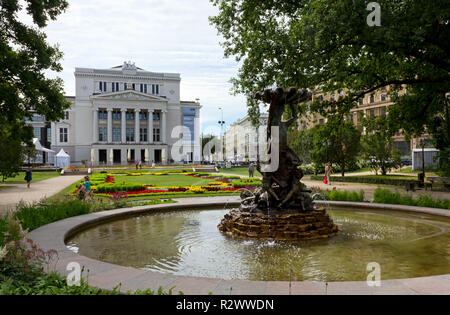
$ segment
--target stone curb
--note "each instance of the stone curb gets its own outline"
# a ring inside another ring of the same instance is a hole
[[[166,291],[174,287],[174,295],[180,291],[189,295],[206,295],[211,292],[215,295],[229,295],[232,287],[232,295],[289,295],[289,282],[277,281],[257,281],[213,279],[196,277],[168,275],[127,267],[120,266],[102,262],[79,255],[66,248],[65,240],[73,234],[90,226],[106,221],[137,215],[154,211],[164,211],[181,209],[216,208],[220,207],[229,208],[238,206],[240,202],[238,198],[234,197],[229,198],[217,197],[216,200],[198,198],[194,200],[181,200],[176,204],[159,205],[109,211],[70,218],[44,226],[28,234],[28,237],[44,250],[56,249],[60,257],[51,269],[65,276],[71,272],[66,270],[68,264],[74,262],[79,263],[88,275],[88,281],[89,285],[103,289],[111,290],[119,285],[121,292],[150,289],[156,290],[161,287]],[[292,282],[292,295],[377,295],[416,295],[437,294],[450,295],[450,274],[430,277],[382,281],[381,287],[369,287],[366,282],[334,282],[326,284],[321,282]],[[404,207],[363,203],[335,202],[318,202],[318,204],[328,204],[334,207],[342,207],[395,210],[422,213],[450,217],[442,213],[441,209],[432,209],[412,207]]]

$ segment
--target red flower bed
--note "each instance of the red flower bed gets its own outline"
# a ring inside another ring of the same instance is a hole
[[[107,183],[115,184],[115,180],[113,176],[107,176],[106,181],[105,179],[105,183],[109,184]]]

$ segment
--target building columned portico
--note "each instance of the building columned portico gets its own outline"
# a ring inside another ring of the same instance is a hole
[[[77,68],[75,72],[77,93],[71,109],[66,116],[66,120],[53,124],[52,149],[64,148],[71,156],[73,164],[106,165],[124,165],[138,161],[150,164],[154,162],[163,164],[180,162],[171,156],[172,146],[179,140],[171,138],[173,129],[180,126],[188,128],[191,133],[190,150],[183,161],[196,162],[201,161],[200,146],[200,124],[199,120],[201,105],[197,102],[180,102],[180,74],[155,73],[142,70],[127,62],[122,66],[104,70]]]

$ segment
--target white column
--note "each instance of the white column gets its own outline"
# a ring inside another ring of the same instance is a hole
[[[107,124],[107,141],[108,143],[112,143],[112,115],[113,109],[108,109]]]
[[[121,137],[122,143],[126,143],[126,114],[127,110],[125,109],[121,109]]]
[[[140,143],[140,121],[139,117],[140,109],[135,109],[135,141],[137,144]],[[135,153],[135,159],[136,157],[136,151]]]
[[[149,113],[148,122],[148,133],[147,133],[149,138],[148,141],[150,144],[153,144],[153,116],[154,110],[149,110],[148,113]]]
[[[167,126],[166,121],[166,112],[164,109],[162,112],[162,124],[161,129],[162,143],[166,144],[167,143],[166,130]]]
[[[98,109],[94,109],[93,112],[93,143],[97,143],[98,141],[98,131],[99,133],[98,126]]]

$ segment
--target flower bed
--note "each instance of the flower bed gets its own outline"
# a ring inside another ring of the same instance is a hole
[[[206,186],[188,186],[156,187],[152,185],[129,183],[116,183],[113,174],[96,174],[92,176],[93,187],[95,196],[103,196],[111,198],[117,198],[121,199],[131,197],[137,197],[157,195],[190,194],[218,194],[223,193],[238,192],[244,189],[251,189],[261,186],[261,180],[257,178],[246,178],[242,179],[236,176],[230,176],[214,175],[206,173],[191,172],[185,175],[206,180],[214,180]],[[170,175],[170,172],[152,173],[133,172],[127,173],[122,172],[116,176],[145,176],[149,175],[160,176]],[[240,179],[233,181],[233,179]]]

